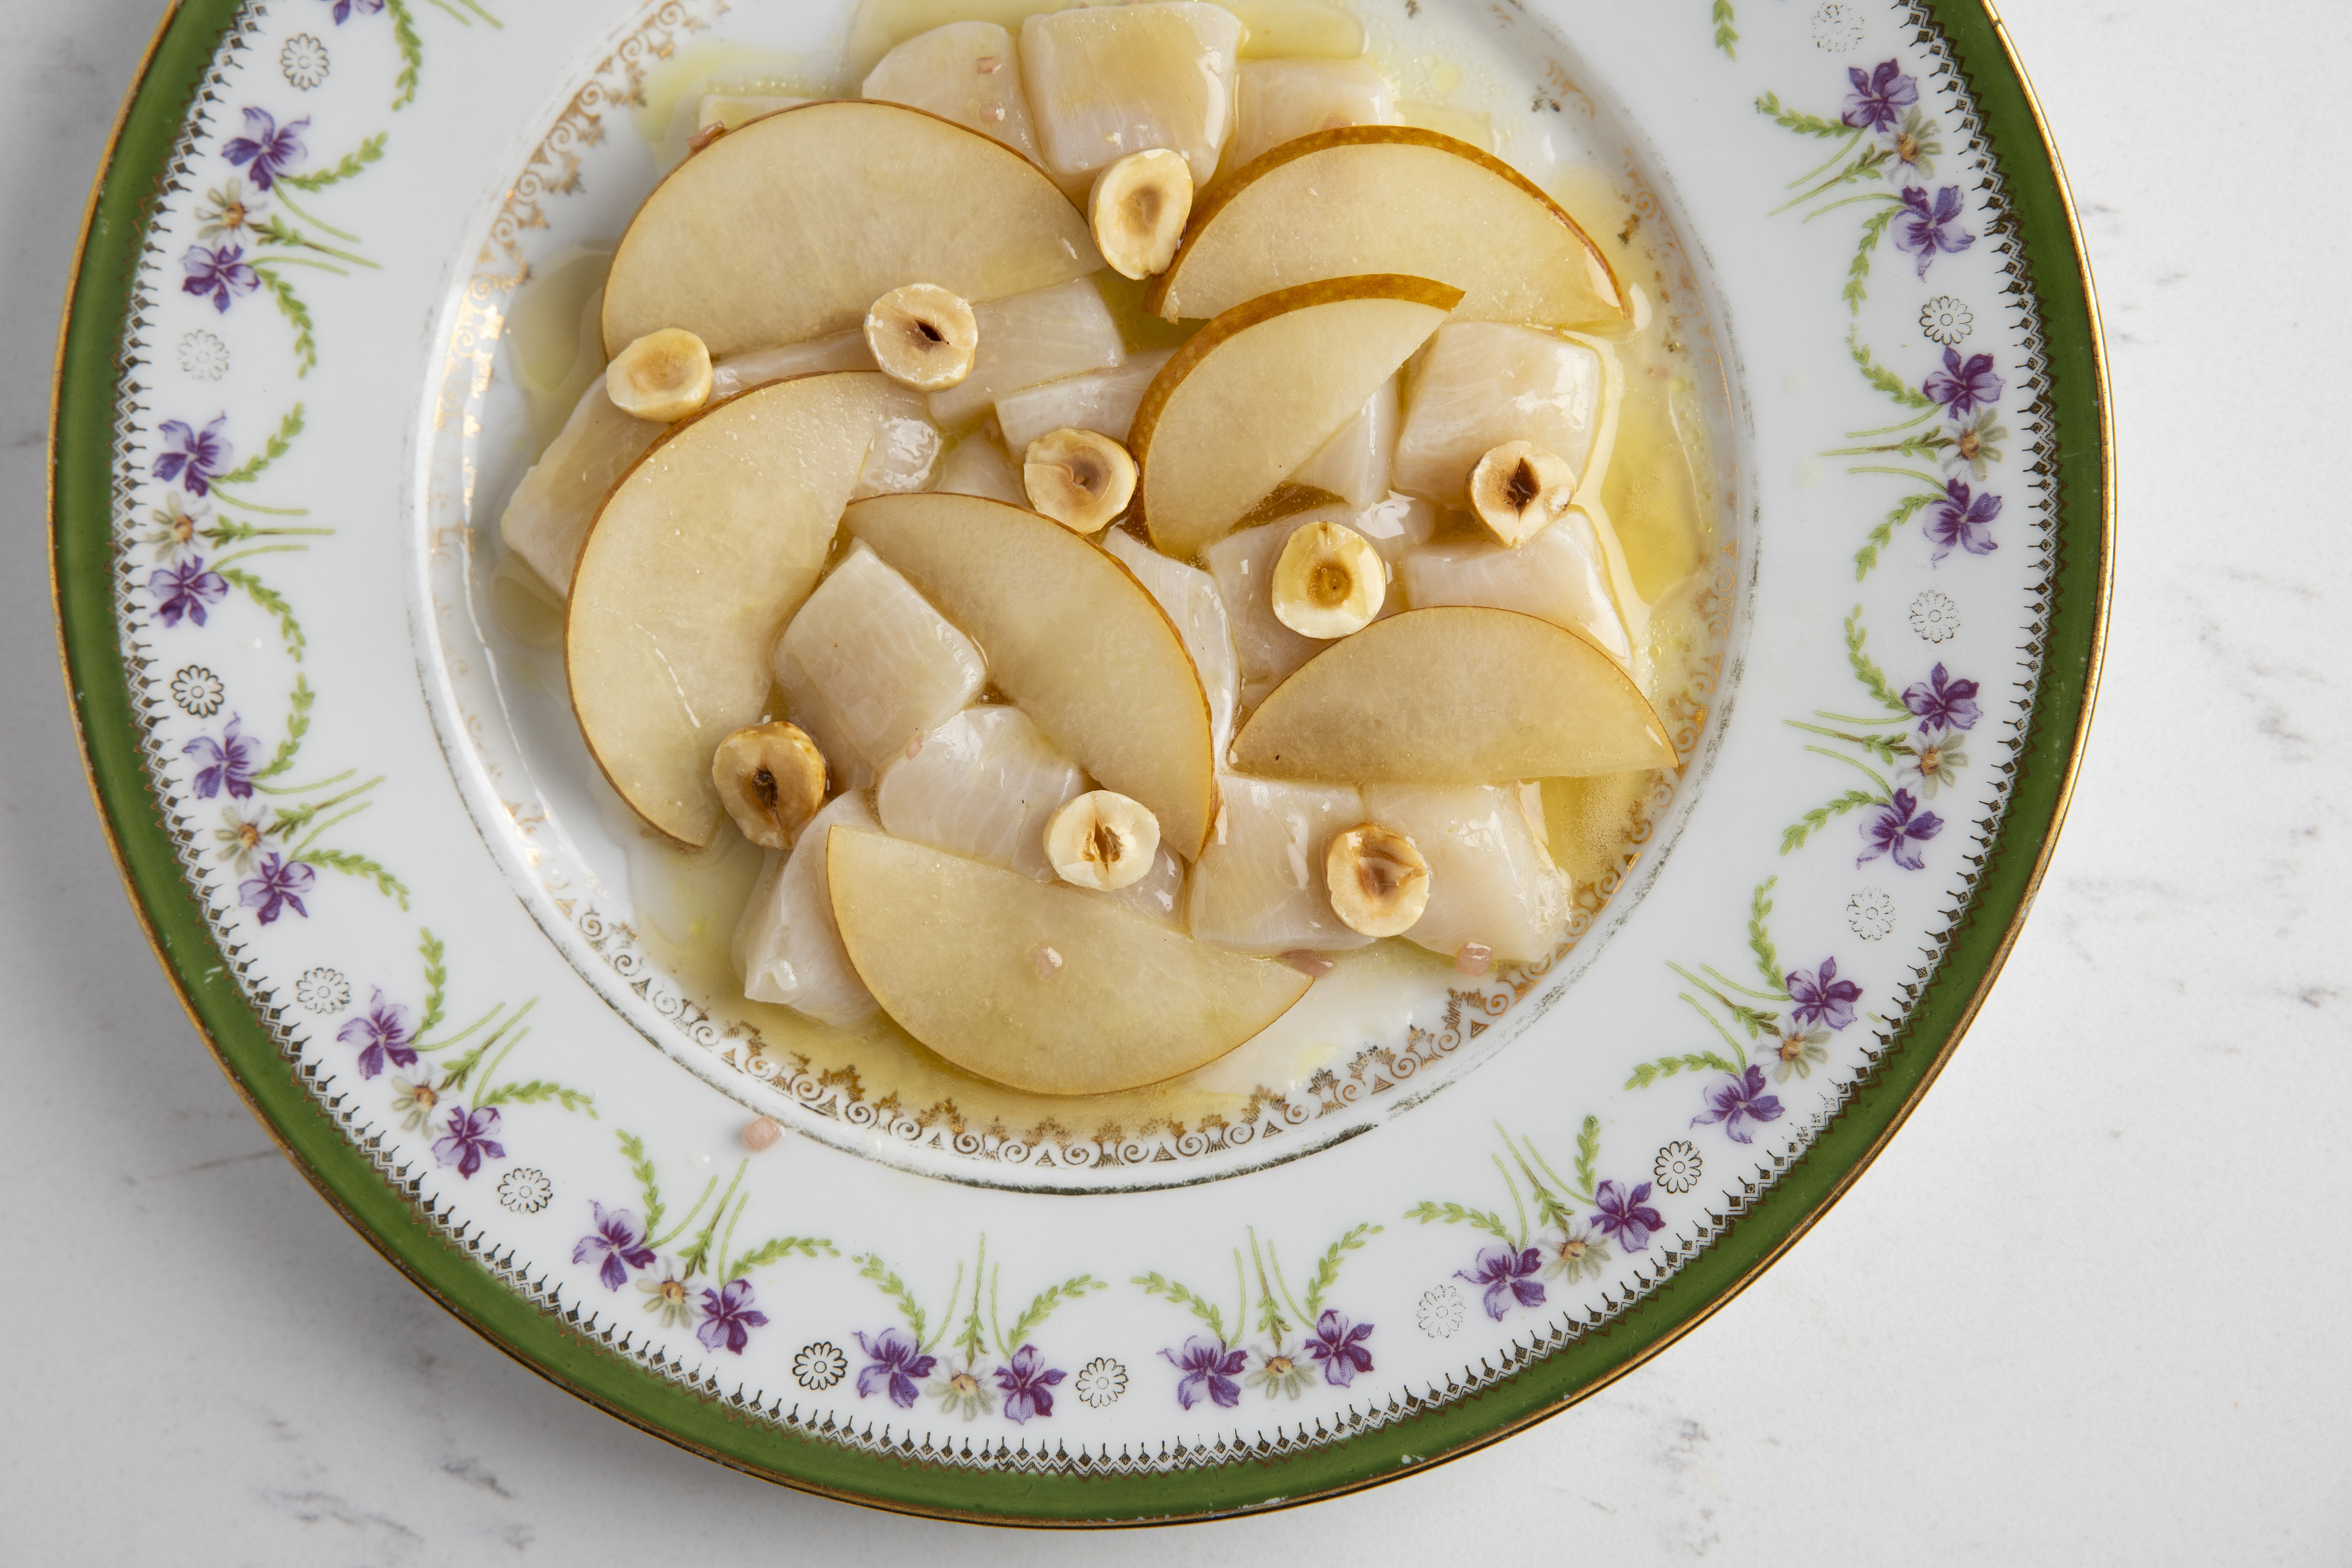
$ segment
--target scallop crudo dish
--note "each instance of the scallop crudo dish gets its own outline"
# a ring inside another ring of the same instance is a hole
[[[819,1039],[911,1042],[962,1076],[1030,1096],[1111,1096],[1200,1072],[1356,976],[1404,977],[1424,994],[1550,963],[1604,897],[1687,759],[1698,582],[1714,546],[1680,343],[1639,283],[1629,237],[1592,235],[1467,115],[1417,105],[1341,8],[1166,2],[1036,11],[915,27],[910,5],[869,5],[853,27],[854,83],[710,78],[681,100],[682,155],[619,234],[584,321],[604,363],[511,495],[500,528],[519,575],[560,612],[562,677],[585,748],[642,837],[676,860],[755,866],[691,937],[744,1002],[789,1010]]]

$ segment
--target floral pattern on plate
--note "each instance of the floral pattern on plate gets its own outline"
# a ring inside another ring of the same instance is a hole
[[[1717,1241],[1809,1147],[1885,1058],[1969,896],[2025,733],[2051,572],[2048,380],[1996,160],[1938,36],[1862,5],[1714,16],[1724,101],[1764,111],[1740,157],[1784,157],[1793,134],[1832,153],[1738,222],[1754,237],[1860,220],[1841,273],[1801,278],[1804,342],[1844,378],[1819,426],[1790,448],[1850,463],[1824,499],[1854,530],[1826,553],[1781,526],[1788,501],[1768,490],[1761,516],[1781,560],[1733,550],[1713,576],[1725,614],[1761,571],[1843,579],[1853,538],[1859,604],[1788,684],[1754,687],[1729,736],[1708,701],[1671,715],[1685,751],[1734,746],[1802,797],[1769,795],[1706,887],[1676,885],[1654,855],[1609,874],[1675,903],[1672,921],[1630,920],[1612,945],[1452,994],[1397,1043],[1342,1042],[1305,1091],[1223,1119],[1093,1141],[1055,1127],[965,1125],[709,1031],[713,1069],[698,1082],[604,1014],[481,867],[461,879],[429,845],[472,834],[438,757],[374,743],[375,715],[417,722],[406,633],[374,625],[347,586],[404,570],[386,507],[344,487],[369,447],[341,416],[387,362],[377,317],[418,272],[417,241],[365,216],[425,190],[434,144],[420,103],[425,40],[499,55],[561,30],[593,66],[479,235],[488,263],[519,269],[576,237],[580,163],[714,8],[667,5],[603,40],[545,7],[317,0],[245,22],[252,47],[223,52],[176,152],[184,176],[157,198],[126,352],[154,384],[117,420],[116,612],[152,788],[192,891],[293,1079],[433,1234],[619,1364],[722,1405],[751,1431],[915,1463],[1035,1477],[1158,1475],[1308,1454],[1445,1409],[1578,1344]],[[1097,1200],[918,1180],[806,1138],[745,1157],[732,1084],[760,1058],[784,1097],[828,1106],[844,1141],[936,1136],[1024,1173],[1087,1159],[1174,1165],[1373,1108],[1351,1136],[1236,1181]],[[1670,1037],[1546,1053],[1541,1020],[1579,985],[1608,986]],[[451,384],[494,378],[499,293],[473,278],[443,317]],[[417,517],[489,462],[457,401],[427,391],[429,477]],[[1708,339],[1709,284],[1673,248],[1654,298]],[[1550,61],[1533,113],[1590,112],[1570,75]],[[616,955],[649,940],[570,887],[575,929],[606,919]],[[1677,223],[1627,154],[1622,181],[1653,233]],[[417,525],[415,570],[464,560],[465,540]],[[1868,777],[1825,805],[1802,749]],[[657,976],[613,961],[621,986],[658,1009]],[[1922,641],[1897,656],[1866,635],[1906,621]],[[458,221],[425,204],[416,226],[443,244]],[[1276,1237],[1318,1261],[1294,1278]]]

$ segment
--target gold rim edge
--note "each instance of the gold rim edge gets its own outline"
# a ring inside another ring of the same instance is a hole
[[[90,234],[124,126],[150,75],[163,40],[179,14],[183,0],[166,0],[100,153],[69,267],[52,367],[46,484],[50,590],[65,696],[94,811],[134,918],[182,1009],[236,1095],[275,1147],[344,1223],[408,1281],[509,1361],[630,1426],[726,1468],[793,1490],[900,1515],[1045,1531],[1135,1529],[1290,1510],[1382,1486],[1475,1453],[1556,1415],[1633,1373],[1722,1310],[1781,1258],[1833,1209],[1903,1129],[1972,1026],[2032,911],[2065,825],[2079,779],[2104,671],[2113,597],[2116,505],[2111,377],[2096,287],[2071,184],[2039,97],[1995,0],[1979,0],[2015,79],[2052,171],[2085,299],[2098,427],[2101,486],[2097,600],[2084,673],[2083,703],[2053,816],[2021,896],[1989,963],[1948,1036],[1880,1133],[1811,1211],[1725,1290],[1626,1361],[1547,1406],[1413,1467],[1267,1504],[1169,1521],[1024,1520],[950,1509],[928,1509],[833,1489],[735,1458],[646,1421],[515,1350],[416,1272],[347,1208],[325,1181],[299,1157],[251,1096],[197,1011],[141,901],[92,763],[66,641],[58,567],[57,458],[66,353]],[[604,1360],[618,1358],[558,1325],[566,1339]],[[456,1257],[467,1256],[446,1237],[436,1239]]]

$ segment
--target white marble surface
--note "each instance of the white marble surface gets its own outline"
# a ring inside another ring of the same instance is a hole
[[[2352,343],[2352,209],[2341,198],[2339,84],[2352,73],[2352,6],[2332,0],[2216,7],[2186,0],[2010,0],[2006,15],[2066,154],[2098,268],[2116,377],[2124,506],[2107,679],[2070,828],[2005,978],[1942,1080],[1870,1175],[1789,1258],[1671,1352],[1535,1432],[1396,1487],[1270,1518],[1128,1537],[1111,1547],[1135,1563],[1454,1560],[1484,1551],[1612,1562],[2334,1563],[2352,1558],[2352,1385],[2345,1108],[2352,1102],[2352,769],[2340,660],[2352,652],[2352,472],[2339,383]],[[777,1489],[690,1457],[577,1403],[477,1340],[380,1260],[272,1150],[197,1045],[139,936],[88,805],[58,683],[40,521],[51,339],[86,186],[154,16],[154,0],[1,1],[0,257],[8,376],[0,378],[0,646],[22,675],[0,689],[0,887],[13,1116],[0,1151],[10,1283],[0,1289],[0,1554],[16,1563],[353,1563],[861,1559],[1070,1562],[1106,1545],[887,1518]]]

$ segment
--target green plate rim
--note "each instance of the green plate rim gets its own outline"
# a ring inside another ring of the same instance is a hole
[[[318,1107],[246,1000],[184,880],[142,763],[113,606],[110,441],[121,374],[116,361],[146,225],[181,125],[240,0],[174,0],[150,43],[93,186],[60,331],[52,402],[49,497],[52,586],[68,688],[94,800],[135,912],[191,1019],[236,1091],[299,1171],[387,1260],[489,1342],[576,1395],[645,1430],[726,1465],[812,1492],[908,1513],[1032,1526],[1171,1523],[1306,1503],[1380,1483],[1478,1448],[1565,1408],[1640,1365],[1738,1294],[1827,1212],[1897,1130],[1949,1058],[2014,943],[2063,823],[2090,724],[2105,645],[2113,546],[2112,444],[2106,365],[2094,288],[2062,165],[2007,33],[1988,0],[1919,0],[1948,41],[2001,169],[2045,328],[2056,525],[2039,688],[2010,804],[1943,962],[1870,1078],[1779,1183],[1676,1275],[1608,1325],[1473,1397],[1297,1457],[1137,1477],[1016,1477],[887,1460],[782,1431],[600,1348],[501,1285],[473,1256],[438,1235]]]

